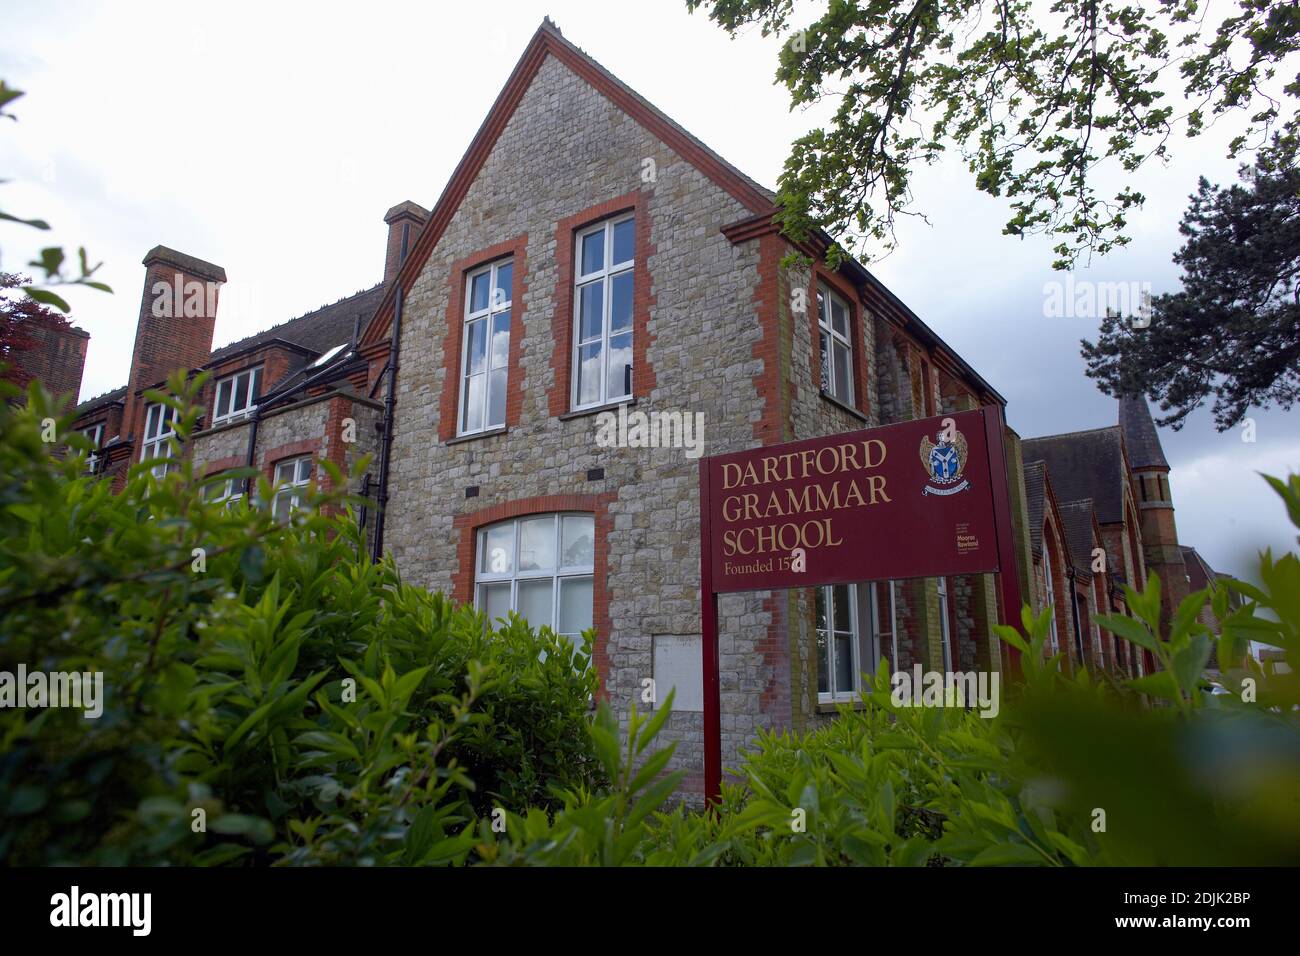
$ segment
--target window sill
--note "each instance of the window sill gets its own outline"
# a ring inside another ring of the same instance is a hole
[[[635,406],[637,402],[636,397],[630,397],[596,406],[567,412],[557,416],[559,420],[566,421],[597,414],[604,412],[612,412],[623,406]]]
[[[839,400],[823,389],[819,389],[819,394],[822,399],[851,415],[864,423],[869,424],[870,420],[867,416],[857,409]]]
[[[841,707],[848,707],[855,711],[860,711],[865,709],[865,705],[859,696],[854,698],[834,701],[826,700],[819,700],[817,704],[816,712],[820,714],[836,714]]]
[[[505,426],[498,427],[455,437],[449,439],[444,442],[444,446],[450,446],[484,438],[505,434],[509,429]]]

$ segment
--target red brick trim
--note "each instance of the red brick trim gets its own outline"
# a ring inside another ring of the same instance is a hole
[[[275,465],[286,459],[311,454],[314,460],[318,455],[320,450],[320,439],[307,439],[281,445],[266,450],[262,457],[262,469],[269,481],[274,482]]]
[[[808,308],[811,333],[811,350],[810,363],[814,388],[820,389],[822,380],[820,364],[819,327],[816,305],[817,286],[822,282],[839,294],[849,308],[850,342],[854,352],[853,370],[854,408],[865,415],[870,414],[870,404],[867,400],[866,357],[863,346],[864,340],[863,329],[864,305],[856,285],[837,272],[829,269],[820,261],[813,261]]]
[[[511,334],[507,372],[506,426],[518,425],[522,405],[522,352],[524,300],[527,289],[527,232],[516,237],[479,250],[457,260],[451,266],[449,282],[451,293],[447,310],[443,349],[444,380],[440,403],[438,433],[440,441],[446,441],[458,435],[461,364],[463,342],[466,275],[472,270],[508,256],[514,259],[511,295]]]
[[[782,333],[782,299],[780,263],[783,255],[783,244],[776,234],[770,232],[759,236],[759,279],[753,290],[754,307],[762,334],[752,347],[751,354],[763,363],[762,370],[755,379],[755,390],[762,409],[760,419],[753,424],[754,437],[764,445],[780,443],[788,437],[787,432],[789,401],[782,402],[782,351],[785,337]],[[787,384],[793,392],[792,381]]]
[[[202,464],[201,474],[205,477],[245,465],[247,459],[243,456],[229,456],[207,461]]]
[[[655,302],[648,259],[658,251],[651,241],[648,201],[654,190],[637,190],[588,208],[558,221],[556,229],[556,250],[557,280],[552,318],[553,348],[551,366],[554,373],[553,382],[548,394],[549,412],[552,418],[571,410],[574,315],[574,249],[576,232],[599,221],[630,211],[634,214],[635,249],[633,315],[633,395],[643,399],[648,397],[656,384],[656,376],[648,358],[649,345],[654,337],[649,333],[649,312]]]
[[[593,652],[593,661],[602,686],[607,686],[610,663],[607,643],[611,632],[608,585],[609,547],[608,538],[613,529],[613,519],[608,506],[618,498],[617,491],[595,495],[559,495],[530,497],[491,505],[475,511],[455,516],[453,520],[454,538],[457,544],[457,566],[453,573],[452,596],[457,603],[472,603],[475,572],[475,553],[476,533],[479,528],[501,521],[536,514],[563,512],[591,513],[595,520],[595,550],[593,564],[593,625],[597,631]]]
[[[764,194],[713,153],[707,150],[562,38],[554,28],[544,24],[535,33],[445,188],[410,254],[383,299],[363,337],[363,344],[375,343],[388,332],[397,286],[409,290],[464,198],[547,55],[551,55],[592,86],[599,93],[755,214],[771,211],[772,203]]]
[[[330,462],[341,471],[345,482],[347,477],[347,464],[346,460],[347,444],[343,441],[344,421],[353,414],[353,402],[345,397],[339,396],[328,400],[327,420],[322,455],[322,459]],[[317,475],[317,486],[323,490],[331,490],[332,483],[327,473],[322,472]],[[342,507],[325,508],[326,513],[342,513]]]

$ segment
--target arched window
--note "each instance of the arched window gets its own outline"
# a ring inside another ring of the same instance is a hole
[[[1059,652],[1059,642],[1057,628],[1055,590],[1052,565],[1052,549],[1050,543],[1049,527],[1045,526],[1043,541],[1043,561],[1046,590],[1046,602],[1051,614],[1050,618],[1048,642],[1048,653],[1053,656]]]
[[[477,532],[475,606],[494,620],[514,610],[536,628],[545,626],[578,642],[582,632],[592,626],[595,535],[593,515],[566,513],[525,516],[484,527]]]

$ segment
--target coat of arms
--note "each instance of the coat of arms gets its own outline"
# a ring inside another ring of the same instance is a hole
[[[928,435],[923,436],[919,450],[920,458],[931,481],[923,490],[923,494],[950,495],[967,489],[970,483],[961,477],[968,458],[968,449],[966,440],[962,433],[949,423],[948,427],[942,428],[936,434],[937,442],[932,442]]]

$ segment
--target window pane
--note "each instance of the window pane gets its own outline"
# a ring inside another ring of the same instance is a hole
[[[835,397],[843,401],[849,401],[851,397],[850,368],[850,353],[848,349],[838,342],[833,342],[833,348],[835,355],[834,372],[835,376],[833,393]]]
[[[594,563],[594,517],[577,515],[562,517],[562,533],[561,562],[565,568],[593,567]]]
[[[475,374],[485,371],[487,319],[481,319],[470,323],[468,327],[468,338],[466,362],[466,374]]]
[[[486,539],[483,550],[481,571],[489,573],[509,573],[513,571],[514,537],[514,524],[510,522],[488,528],[484,534]]]
[[[485,427],[490,427],[503,425],[505,421],[506,381],[507,372],[505,368],[497,368],[488,373],[488,386],[487,409]]]
[[[586,235],[582,238],[581,261],[581,274],[585,275],[602,269],[604,265],[604,244],[605,234],[603,229]]]
[[[505,368],[508,362],[510,323],[510,312],[506,311],[498,314],[492,318],[492,331],[490,347],[490,367],[495,368]]]
[[[470,312],[474,313],[486,309],[489,303],[489,291],[490,275],[487,271],[474,276],[471,280],[470,303]]]
[[[602,343],[598,340],[588,345],[581,346],[579,352],[578,385],[577,401],[580,406],[597,402],[600,398],[600,366],[602,354]]]
[[[818,629],[817,634],[818,689],[818,693],[830,693],[828,660],[829,650],[826,631]]]
[[[633,300],[633,274],[630,270],[615,276],[611,281],[611,310],[610,325],[611,333],[627,330],[631,328]]]
[[[508,262],[496,268],[496,282],[493,301],[494,307],[499,307],[511,302],[512,294],[512,286],[513,266],[512,262]]]
[[[828,628],[826,601],[827,589],[824,587],[819,587],[815,589],[815,627],[819,630],[824,630]]]
[[[609,361],[609,373],[607,381],[607,397],[611,399],[630,394],[631,390],[632,344],[631,332],[610,338]]]
[[[490,621],[495,622],[497,618],[505,618],[510,608],[510,585],[507,581],[503,583],[484,585],[480,587],[479,608],[485,611]]]
[[[276,467],[276,473],[275,480],[277,484],[284,483],[292,483],[294,475],[294,462],[289,461],[280,463]]]
[[[287,493],[281,492],[275,496],[273,504],[273,515],[276,520],[284,521],[288,518],[292,509],[292,495]]]
[[[852,655],[852,635],[837,632],[834,639],[835,673],[835,690],[836,694],[854,691],[855,684]]]
[[[581,287],[579,291],[579,342],[587,342],[602,335],[604,281],[600,280]]]
[[[229,379],[219,383],[216,407],[216,417],[223,417],[230,413],[231,406],[231,401],[233,386],[233,382]]]
[[[825,294],[819,289],[816,294],[817,306],[817,312],[819,323],[824,326],[827,324],[825,308],[826,306]]]
[[[255,402],[262,395],[262,368],[259,367],[253,371],[252,388],[250,399],[250,403]]]
[[[462,428],[467,431],[474,431],[482,428],[483,423],[486,380],[486,375],[473,375],[466,380],[465,404]]]
[[[308,457],[298,460],[297,479],[298,483],[305,483],[311,479],[312,459]]]
[[[832,372],[830,355],[828,345],[829,336],[824,331],[819,334],[820,347],[821,369],[821,375],[822,379],[821,386],[824,391],[831,392],[832,388]]]
[[[833,620],[833,628],[837,631],[852,631],[851,620],[849,585],[834,585],[833,590],[832,604]]]
[[[615,225],[613,232],[613,264],[619,264],[632,260],[634,256],[634,220],[629,219]]]
[[[519,571],[534,571],[553,568],[555,555],[555,520],[551,515],[544,518],[529,519],[520,522]]]
[[[580,578],[561,578],[560,583],[560,604],[557,633],[576,635],[592,626],[593,591],[593,581],[589,576]]]
[[[534,628],[551,627],[553,623],[552,610],[554,579],[549,577],[537,580],[521,580],[518,584],[518,613],[527,619]]]
[[[832,298],[831,302],[832,320],[834,331],[839,334],[847,338],[848,334],[847,311],[839,301]]]

